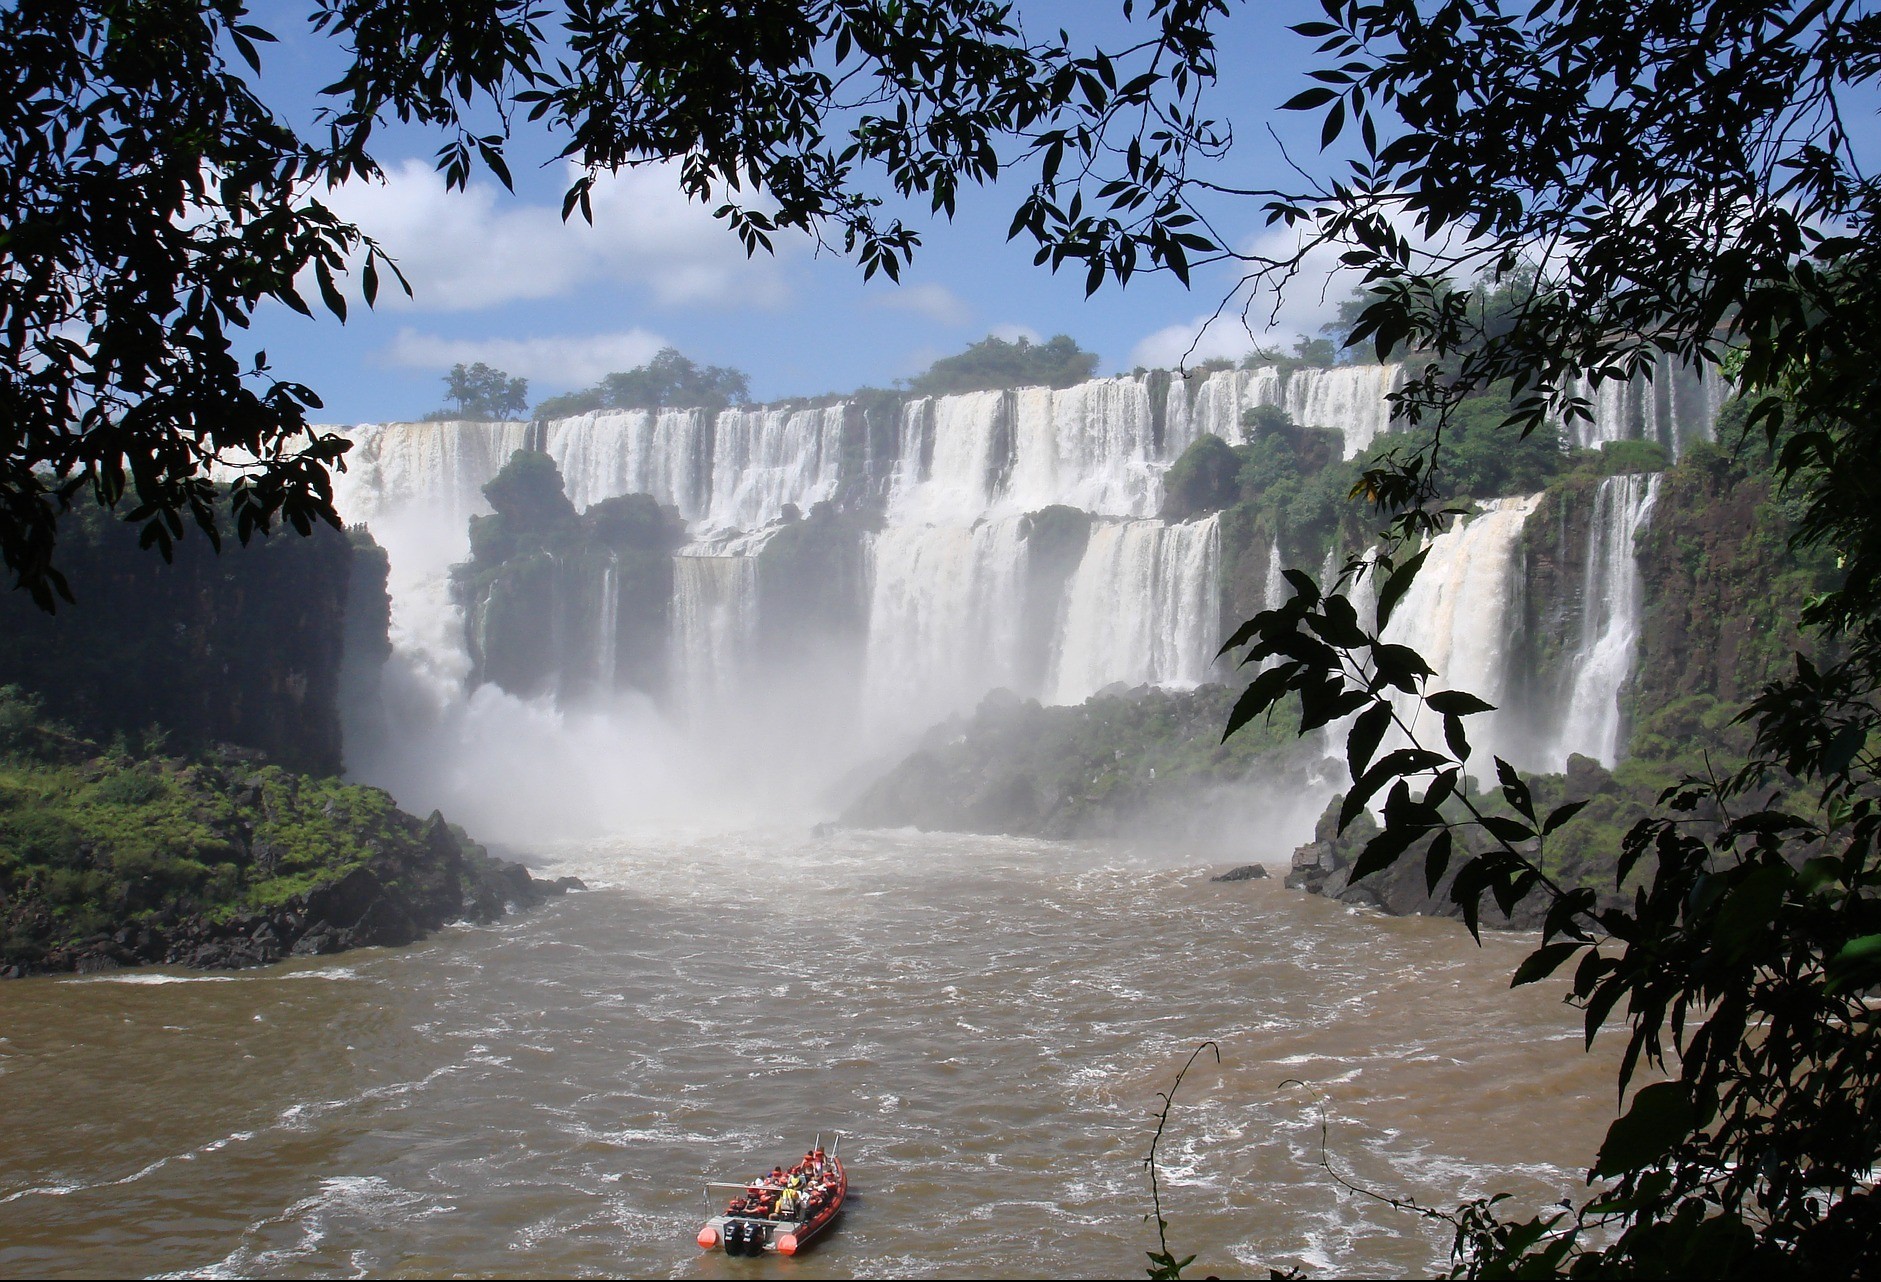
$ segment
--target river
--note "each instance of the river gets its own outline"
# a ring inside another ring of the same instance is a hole
[[[136,972],[0,984],[0,1272],[9,1275],[656,1275],[680,1277],[1139,1276],[1155,1237],[1144,1166],[1161,1092],[1202,1039],[1220,1043],[1185,1079],[1162,1146],[1162,1186],[1172,1245],[1202,1273],[1246,1274],[1295,1263],[1320,1276],[1427,1272],[1447,1260],[1446,1228],[1339,1188],[1320,1163],[1373,1190],[1441,1205],[1503,1189],[1538,1203],[1574,1192],[1613,1111],[1611,1056],[1585,1054],[1558,986],[1506,987],[1529,939],[1491,936],[1479,951],[1455,922],[1384,918],[1258,881],[1215,885],[1205,869],[1071,845],[937,834],[751,832],[612,839],[554,848],[546,862],[593,888],[488,929],[452,929],[407,950],[373,950],[231,975]],[[738,1178],[799,1151],[817,1134],[841,1133],[854,1193],[836,1230],[798,1258],[730,1258],[695,1247],[704,1178]]]

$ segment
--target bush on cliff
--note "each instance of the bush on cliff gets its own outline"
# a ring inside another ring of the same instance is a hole
[[[1220,437],[1205,432],[1188,446],[1164,475],[1164,497],[1161,514],[1163,520],[1175,522],[1232,506],[1240,496],[1239,477],[1243,460],[1235,449]]]

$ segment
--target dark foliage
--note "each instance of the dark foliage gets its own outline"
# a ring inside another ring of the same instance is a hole
[[[1230,732],[1295,696],[1307,731],[1350,716],[1342,829],[1375,804],[1383,821],[1350,870],[1354,882],[1414,858],[1475,930],[1487,899],[1503,911],[1531,895],[1543,899],[1542,944],[1514,976],[1529,984],[1566,968],[1589,1035],[1624,1024],[1621,1090],[1645,1077],[1599,1151],[1586,1201],[1520,1224],[1503,1221],[1492,1198],[1454,1212],[1458,1271],[1484,1276],[1868,1274],[1881,1256],[1881,1222],[1870,1186],[1881,1143],[1874,1099],[1878,1026],[1869,996],[1881,981],[1881,820],[1870,739],[1881,718],[1881,511],[1873,502],[1881,334],[1875,322],[1877,185],[1853,160],[1840,102],[1881,69],[1881,21],[1854,6],[1824,2],[1618,6],[1563,0],[1512,13],[1466,1],[1324,0],[1326,20],[1297,27],[1334,61],[1289,107],[1323,111],[1326,144],[1353,127],[1365,152],[1338,186],[1269,209],[1342,246],[1369,286],[1347,341],[1423,355],[1398,404],[1425,439],[1368,469],[1361,492],[1394,514],[1395,542],[1365,572],[1377,575],[1375,618],[1295,573],[1293,600],[1244,624],[1229,646],[1264,664],[1228,723]],[[1668,789],[1622,841],[1617,878],[1633,892],[1610,906],[1551,873],[1549,849],[1587,799],[1550,806],[1507,763],[1473,764],[1467,718],[1491,710],[1465,691],[1431,691],[1422,658],[1379,637],[1423,559],[1415,538],[1438,523],[1469,400],[1508,387],[1507,436],[1588,411],[1569,394],[1573,376],[1628,377],[1664,356],[1718,363],[1728,350],[1741,392],[1799,515],[1797,542],[1834,550],[1847,578],[1811,601],[1803,616],[1838,635],[1846,657],[1822,665],[1802,655],[1741,714],[1755,730],[1740,769],[1706,771]],[[1415,701],[1435,716],[1442,742],[1419,741],[1402,709]],[[1461,785],[1469,769],[1494,778],[1495,810]],[[1503,293],[1456,285],[1483,272]]]
[[[833,0],[813,6],[770,0],[724,7],[669,0],[575,0],[557,9],[558,31],[532,0],[482,0],[444,5],[318,0],[309,17],[312,33],[344,47],[345,68],[314,102],[271,107],[256,92],[270,35],[238,0],[165,0],[128,6],[96,0],[29,0],[0,12],[0,404],[0,560],[45,609],[69,588],[53,562],[59,514],[82,493],[119,512],[165,555],[191,520],[215,543],[221,499],[207,477],[218,462],[240,470],[225,505],[242,540],[283,520],[301,533],[334,516],[329,475],[348,444],[307,427],[314,391],[272,376],[265,353],[237,353],[239,333],[265,302],[310,312],[299,282],[312,280],[327,311],[345,317],[339,275],[354,263],[368,305],[392,263],[317,198],[326,185],[379,173],[370,144],[388,122],[433,130],[447,185],[461,188],[480,164],[508,185],[507,135],[521,119],[545,126],[577,169],[562,214],[588,216],[595,177],[628,166],[676,161],[685,192],[706,201],[754,254],[791,229],[896,279],[920,236],[884,209],[892,197],[952,215],[960,189],[1029,163],[1036,179],[1012,226],[1038,239],[1040,262],[1087,264],[1089,287],[1147,268],[1188,278],[1191,257],[1215,248],[1179,197],[1190,154],[1223,145],[1197,104],[1216,67],[1208,22],[1224,0],[1151,0],[1120,55],[1027,41],[1000,0]],[[306,141],[285,122],[311,115],[322,127]],[[1099,190],[1108,212],[1086,210],[1084,186]]]
[[[179,751],[225,742],[265,751],[286,766],[332,774],[341,770],[340,689],[349,635],[361,646],[373,641],[371,602],[362,602],[357,628],[348,616],[354,590],[383,593],[383,578],[370,574],[376,550],[366,538],[358,549],[344,533],[322,527],[305,540],[278,532],[217,556],[200,543],[181,545],[170,567],[138,548],[135,532],[92,508],[68,516],[62,556],[81,600],[53,615],[44,614],[23,593],[0,594],[0,683],[23,686],[43,699],[50,715],[101,741],[121,734],[135,742],[152,726],[164,727]],[[383,647],[385,614],[377,614],[376,642]]]

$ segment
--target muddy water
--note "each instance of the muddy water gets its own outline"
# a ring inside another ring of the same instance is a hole
[[[1360,1185],[1443,1204],[1505,1188],[1539,1202],[1573,1191],[1612,1112],[1610,1062],[1583,1054],[1559,992],[1505,987],[1525,942],[1494,938],[1479,952],[1453,923],[1365,915],[1264,882],[1211,885],[1202,870],[1130,862],[1064,845],[909,834],[848,834],[826,841],[762,835],[601,843],[556,853],[597,888],[496,928],[454,930],[411,949],[360,953],[227,977],[145,973],[0,984],[0,1274],[611,1274],[755,1277],[1136,1275],[1154,1238],[1143,1167],[1157,1099],[1199,1040],[1221,1044],[1186,1080],[1164,1142],[1163,1189],[1174,1245],[1225,1276],[1296,1262],[1320,1274],[1410,1273],[1442,1262],[1447,1240],[1411,1216],[1341,1190],[1322,1168],[1321,1115],[1334,1168]],[[817,1133],[841,1132],[855,1191],[836,1232],[800,1258],[729,1259],[694,1246],[705,1177],[737,1177],[789,1155]]]

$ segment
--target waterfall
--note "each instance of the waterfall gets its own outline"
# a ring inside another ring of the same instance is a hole
[[[633,759],[648,780],[667,777],[692,742],[721,769],[735,752],[769,769],[787,757],[803,778],[827,779],[1004,686],[1023,696],[1073,704],[1114,683],[1184,687],[1235,675],[1214,665],[1221,634],[1221,522],[1215,517],[1172,526],[1157,519],[1165,469],[1203,431],[1243,442],[1242,416],[1253,406],[1281,406],[1301,425],[1338,430],[1350,457],[1389,427],[1388,393],[1403,380],[1398,365],[1222,370],[1192,378],[1112,377],[1058,389],[1038,387],[908,399],[859,438],[857,405],[603,412],[542,423],[396,423],[345,429],[355,444],[335,499],[348,521],[367,522],[392,558],[394,656],[385,686],[402,747],[348,756],[374,771],[391,760],[422,781],[413,804],[470,806],[505,787],[496,744],[475,772],[458,769],[473,725],[532,746],[543,776],[605,774],[606,763]],[[639,492],[677,509],[689,527],[668,579],[660,551],[622,542],[571,553],[554,589],[568,598],[540,627],[563,629],[556,649],[528,613],[507,616],[528,687],[563,694],[524,701],[490,685],[471,692],[467,620],[450,593],[449,567],[467,559],[466,519],[487,510],[480,489],[521,448],[543,450],[557,462],[576,508]],[[1515,688],[1506,671],[1520,619],[1519,536],[1534,499],[1503,499],[1432,540],[1425,570],[1397,612],[1388,639],[1418,648],[1441,673],[1437,683],[1501,701]],[[1618,701],[1638,632],[1639,588],[1629,549],[1654,499],[1651,480],[1617,476],[1601,486],[1581,631],[1563,675],[1560,747],[1612,759],[1619,747]],[[1716,410],[1718,380],[1671,370],[1658,386],[1602,384],[1590,441],[1665,432],[1681,440]],[[1253,571],[1265,607],[1285,601],[1283,529]],[[844,513],[792,526],[778,518],[842,495]],[[533,681],[535,642],[561,666]],[[1373,584],[1353,589],[1362,609]]]
[[[546,450],[561,470],[570,500],[580,510],[608,497],[643,492],[675,508],[689,521],[706,517],[711,493],[708,484],[710,445],[706,414],[697,410],[665,409],[596,412],[552,421],[545,426]]]
[[[1633,378],[1609,378],[1596,383],[1589,377],[1576,378],[1571,387],[1572,394],[1591,403],[1592,420],[1577,420],[1566,428],[1570,443],[1580,448],[1597,449],[1607,443],[1624,440],[1658,441],[1676,460],[1687,440],[1715,438],[1715,423],[1729,389],[1714,365],[1703,364],[1695,368],[1662,353],[1657,356],[1649,370]]]
[[[1087,549],[1069,586],[1061,646],[1048,683],[1051,703],[1078,703],[1111,682],[1190,688],[1208,679],[1221,638],[1218,518],[1213,516],[1181,526],[1146,519],[1106,524],[1093,529]]]
[[[903,458],[892,485],[887,507],[890,524],[944,523],[969,524],[985,513],[990,504],[995,448],[1007,394],[991,391],[911,401],[903,409],[902,444]]]
[[[1612,766],[1623,751],[1620,693],[1632,670],[1641,625],[1643,588],[1634,548],[1636,536],[1649,523],[1658,492],[1659,477],[1655,474],[1633,474],[1608,477],[1599,485],[1589,539],[1580,630],[1569,671],[1569,691],[1557,741],[1550,755],[1550,768],[1558,768],[1570,753],[1580,753]]]
[[[528,423],[453,421],[367,425],[340,430],[354,445],[346,456],[346,471],[335,475],[335,500],[351,522],[375,521],[385,516],[422,511],[439,525],[462,527],[469,515],[489,512],[480,489],[528,439]]]
[[[1065,389],[1027,388],[1014,393],[1013,456],[1009,481],[1000,504],[1006,510],[1019,513],[1060,503],[1105,516],[1151,516],[1161,506],[1161,466],[1157,461],[1147,378],[1097,379]]]
[[[1508,687],[1508,661],[1520,622],[1521,538],[1526,520],[1540,501],[1540,495],[1489,500],[1476,515],[1458,518],[1454,525],[1427,543],[1428,555],[1411,588],[1398,603],[1383,639],[1414,648],[1435,671],[1427,690],[1464,690],[1499,706]],[[1508,756],[1492,715],[1472,723],[1473,765],[1478,773],[1488,773],[1492,753]],[[1399,698],[1399,710],[1419,735],[1441,736],[1441,728],[1434,714],[1419,720],[1422,708],[1407,696]]]
[[[1017,684],[1022,631],[1027,554],[1017,517],[972,526],[890,526],[874,539],[865,678],[865,705],[876,726],[919,726],[970,704],[989,689]]]
[[[733,711],[743,683],[756,621],[756,558],[748,556],[703,555],[689,549],[674,558],[674,596],[671,614],[672,653],[675,667],[675,700],[685,718],[695,724],[712,722]]]
[[[618,554],[610,551],[602,575],[595,644],[595,677],[597,690],[604,694],[612,691],[618,678],[619,662],[618,630],[620,609]]]
[[[1288,586],[1283,576],[1284,564],[1277,533],[1269,545],[1269,556],[1263,588],[1263,609],[1275,609],[1282,605],[1288,596]]]
[[[1387,396],[1403,382],[1401,365],[1354,364],[1327,369],[1298,369],[1286,381],[1284,405],[1294,422],[1303,426],[1337,429],[1345,441],[1344,457],[1351,458],[1369,449],[1375,438],[1389,429],[1391,414]]]
[[[1247,440],[1241,419],[1247,410],[1259,406],[1282,407],[1297,425],[1338,430],[1345,441],[1344,456],[1350,458],[1369,448],[1375,438],[1388,429],[1391,417],[1387,396],[1403,383],[1402,365],[1354,364],[1327,369],[1300,368],[1284,374],[1276,365],[1246,370],[1223,370],[1208,374],[1194,390],[1192,404],[1178,379],[1171,382],[1168,439],[1181,441],[1171,449],[1172,456],[1203,433],[1212,434],[1234,444]]]
[[[718,415],[714,440],[711,495],[706,521],[711,525],[749,530],[776,519],[786,503],[803,510],[835,496],[841,459],[844,406],[840,403],[819,409],[797,410],[762,408],[725,410]]]

